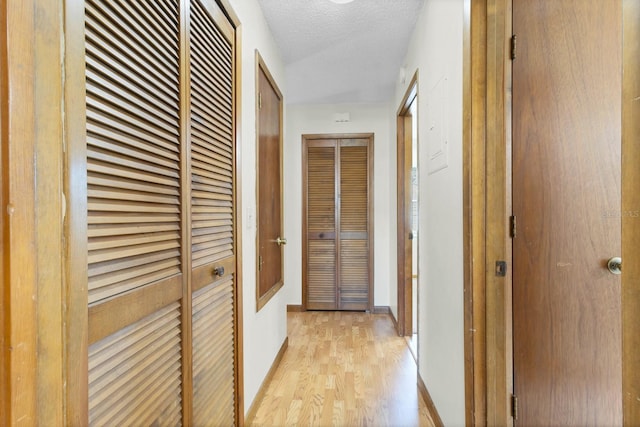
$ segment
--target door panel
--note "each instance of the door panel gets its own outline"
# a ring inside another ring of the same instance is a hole
[[[621,253],[620,190],[621,132],[621,1],[579,0],[541,0],[537,1],[513,0],[513,25],[517,40],[517,57],[513,62],[513,210],[517,220],[517,234],[513,241],[514,331],[514,384],[519,403],[518,425],[622,425],[620,278],[608,272],[606,260]]]
[[[282,185],[281,118],[282,96],[260,56],[257,54],[258,68],[258,172],[258,273],[258,285],[257,296],[259,309],[265,304],[275,292],[283,286],[283,255],[284,247],[275,241],[279,238],[284,238],[282,219]]]
[[[153,6],[139,6],[140,10],[114,22],[114,14],[121,11],[117,4],[97,0],[86,2],[86,60],[87,156],[89,303],[94,304],[157,281],[169,279],[180,273],[180,208],[179,71],[178,64],[170,60],[179,50],[177,33],[168,31],[156,34],[156,43],[161,43],[162,49],[151,50],[149,39],[132,35],[140,32],[136,19],[149,26],[153,18]],[[175,1],[164,5],[176,15],[179,4]],[[177,25],[177,16],[171,24]]]
[[[213,19],[213,11],[198,0],[191,1],[190,55],[191,87],[190,119],[191,129],[191,214],[192,252],[191,291],[192,329],[192,356],[193,425],[208,425],[214,420],[221,425],[235,425],[235,345],[234,302],[235,271],[234,184],[235,169],[233,106],[233,69],[234,43],[225,30],[224,21],[218,22]]]
[[[86,135],[88,276],[87,299],[89,305],[88,394],[88,422],[94,425],[120,425],[132,419],[144,424],[181,422],[182,414],[182,337],[180,325],[180,285],[183,279],[181,261],[180,170],[180,120],[179,65],[174,59],[179,53],[178,1],[124,6],[118,3],[93,0],[85,2],[86,90]],[[169,13],[165,27],[149,32],[160,9]],[[168,300],[158,296],[171,296]]]
[[[339,198],[340,212],[339,270],[340,274],[339,287],[339,308],[346,310],[364,310],[368,309],[369,283],[369,195],[369,150],[367,140],[341,140],[340,145],[340,194]]]
[[[306,308],[311,310],[318,309],[337,309],[336,246],[336,152],[335,141],[311,141],[306,148],[306,205],[307,259],[303,264],[306,268],[305,276],[306,280]]]
[[[226,425],[230,426],[235,424],[234,377],[234,359],[233,324],[234,296],[233,288],[234,282],[234,276],[230,274],[227,278],[194,292],[193,299],[193,426],[207,426],[215,419],[216,425]]]
[[[90,425],[124,425],[133,420],[140,425],[178,425],[182,420],[181,390],[182,383],[181,368],[181,335],[180,320],[181,312],[179,303],[174,303],[153,314],[90,346],[89,351],[89,421]]]

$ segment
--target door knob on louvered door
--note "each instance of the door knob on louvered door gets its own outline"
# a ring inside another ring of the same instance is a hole
[[[614,257],[610,259],[609,259],[607,263],[607,267],[610,272],[617,275],[621,274],[622,262],[621,258],[619,257]]]

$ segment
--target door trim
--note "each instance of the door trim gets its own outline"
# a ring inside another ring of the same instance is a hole
[[[463,146],[464,166],[464,225],[465,384],[466,418],[468,425],[512,425],[510,398],[513,387],[512,366],[511,279],[495,277],[491,263],[498,259],[511,261],[510,241],[506,225],[510,204],[510,122],[511,118],[509,41],[511,36],[511,0],[465,0],[464,57],[464,114]],[[636,139],[640,131],[640,80],[640,30],[636,24],[640,19],[640,0],[623,0],[623,37],[622,188],[622,240],[625,271],[622,277],[623,377],[623,417],[625,425],[640,424],[640,355],[635,351],[640,345],[636,327],[640,320],[640,259],[633,255],[640,245],[640,219],[635,214],[640,208],[640,172],[637,168],[640,152]]]
[[[623,76],[622,129],[622,254],[626,267],[622,276],[622,323],[623,333],[622,344],[623,358],[622,362],[623,376],[623,425],[640,425],[640,354],[637,350],[640,346],[640,335],[637,330],[640,320],[640,258],[637,253],[640,243],[640,176],[640,146],[637,139],[640,134],[640,48],[640,0],[623,0]]]
[[[41,419],[53,424],[65,424],[63,377],[65,358],[62,339],[64,303],[64,263],[63,216],[64,199],[62,186],[63,162],[63,112],[61,100],[63,90],[62,47],[63,29],[62,25],[63,5],[59,2],[40,2],[30,0],[21,2],[4,2],[0,8],[2,40],[0,44],[0,175],[2,211],[0,238],[2,261],[1,273],[0,322],[0,425],[37,424]]]
[[[283,96],[279,88],[261,55],[257,49],[255,51],[255,88],[256,146],[256,155],[259,156],[260,148],[260,133],[259,112],[261,102],[259,88],[259,76],[261,69],[277,96],[279,101],[279,147],[280,169],[279,173],[280,179],[280,203],[281,221],[280,228],[282,233],[284,229],[283,216],[284,208],[283,201],[284,197],[283,188]],[[264,295],[260,295],[260,272],[258,266],[256,266],[256,311],[258,311],[267,304],[270,299],[284,286],[284,250],[280,245],[281,255],[281,281],[270,288]],[[258,260],[260,255],[260,206],[258,202],[256,210],[256,260]],[[259,158],[256,161],[256,199],[259,203],[260,175],[259,167],[260,163]]]
[[[368,174],[369,210],[368,227],[369,251],[369,267],[368,271],[369,279],[368,306],[368,311],[372,312],[374,308],[374,227],[374,187],[373,182],[374,172],[373,168],[374,164],[374,133],[350,133],[348,134],[304,134],[301,139],[302,145],[302,186],[303,190],[302,199],[302,276],[301,280],[302,294],[302,311],[307,311],[307,290],[305,285],[305,281],[307,276],[307,259],[308,255],[307,248],[307,203],[306,192],[307,180],[305,172],[307,159],[306,154],[306,141],[333,139],[354,139],[365,138],[369,140]],[[337,188],[340,182],[336,182]]]
[[[407,133],[407,126],[411,126],[411,122],[419,117],[414,117],[409,120],[407,114],[411,105],[418,95],[418,71],[415,71],[396,114],[397,124],[397,263],[398,267],[397,274],[397,332],[399,336],[410,336],[413,332],[413,307],[412,280],[407,280],[407,274],[412,278],[412,271],[407,269],[407,258],[411,260],[411,248],[412,244],[408,237],[410,230],[410,208],[407,204],[407,171],[412,165],[407,166],[407,146],[411,146],[413,136],[410,128]]]

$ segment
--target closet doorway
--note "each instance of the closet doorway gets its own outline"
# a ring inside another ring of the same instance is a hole
[[[338,135],[303,135],[303,287],[302,291],[304,308],[308,310],[355,310],[372,311],[373,305],[373,134],[342,134]]]
[[[407,337],[414,356],[417,356],[418,318],[418,181],[418,91],[417,74],[415,74],[409,85],[397,114],[397,254],[398,276],[398,334]]]

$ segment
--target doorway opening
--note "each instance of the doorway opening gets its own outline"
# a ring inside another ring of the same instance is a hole
[[[398,110],[397,117],[397,222],[398,308],[398,334],[408,338],[409,346],[417,360],[418,314],[418,240],[419,236],[418,227],[418,181],[419,177],[418,156],[418,77],[416,72],[413,77]]]

